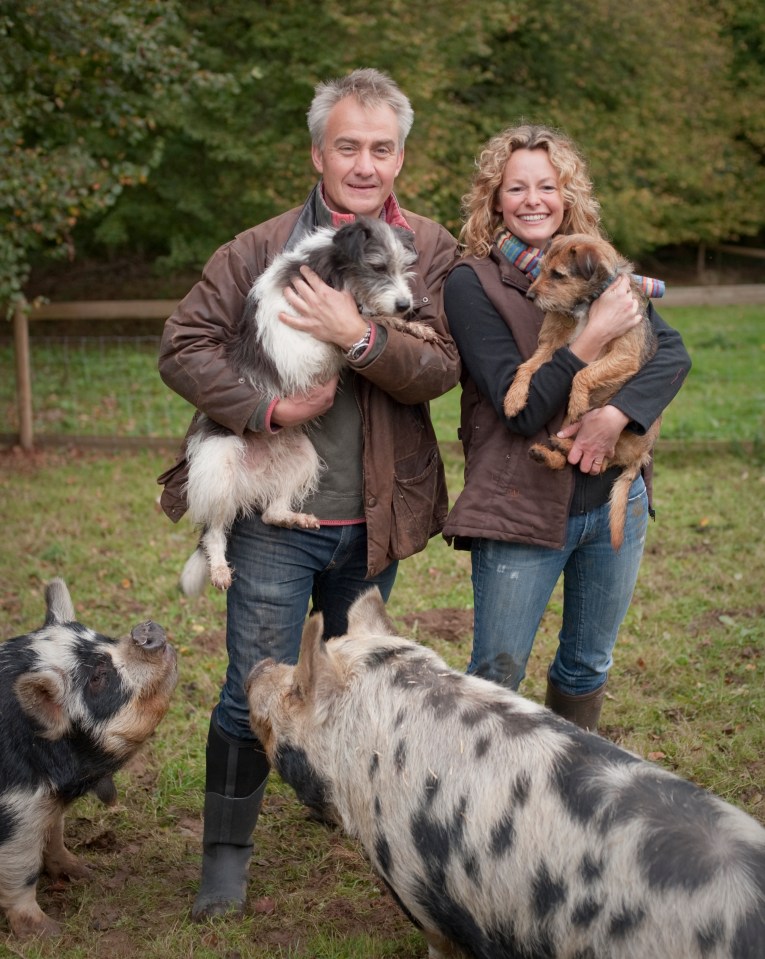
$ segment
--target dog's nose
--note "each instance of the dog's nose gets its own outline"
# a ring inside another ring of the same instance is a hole
[[[412,304],[409,299],[400,299],[396,301],[395,307],[398,314],[407,314],[411,309]]]
[[[531,289],[529,289],[526,294],[526,296],[529,300],[533,302],[535,300],[536,296],[536,292]]]

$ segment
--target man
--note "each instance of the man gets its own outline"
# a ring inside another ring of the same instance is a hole
[[[360,593],[376,584],[386,601],[394,583],[398,561],[421,549],[442,527],[448,509],[444,473],[426,403],[457,385],[459,359],[443,318],[440,286],[455,256],[456,241],[438,224],[400,208],[392,190],[404,160],[404,144],[414,118],[410,103],[391,79],[375,70],[366,69],[318,86],[308,115],[313,165],[322,178],[303,205],[241,234],[212,255],[201,278],[166,323],[158,368],[164,381],[198,409],[240,436],[246,430],[269,432],[319,419],[310,436],[326,466],[318,491],[303,507],[321,519],[319,531],[265,526],[258,515],[237,521],[229,538],[227,557],[236,574],[227,596],[227,676],[211,720],[207,744],[202,880],[191,914],[197,920],[244,908],[252,838],[270,766],[250,730],[244,684],[252,665],[265,657],[295,663],[308,604],[324,614],[325,638],[345,632],[347,608]],[[349,365],[340,380],[323,384],[307,396],[270,397],[233,373],[224,350],[253,282],[277,254],[320,225],[338,226],[360,215],[382,218],[413,231],[418,255],[412,282],[417,320],[432,325],[439,337],[431,343],[362,318],[349,294],[329,288],[309,269],[286,295],[292,312],[280,319],[346,351]],[[162,506],[174,522],[184,513],[185,461],[181,461],[158,480],[165,485]]]

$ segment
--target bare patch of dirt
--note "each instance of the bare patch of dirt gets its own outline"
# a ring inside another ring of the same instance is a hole
[[[433,637],[449,642],[457,643],[472,635],[473,629],[473,610],[446,607],[426,610],[406,615],[400,619],[406,625],[408,634],[416,634],[418,638],[427,637]]]

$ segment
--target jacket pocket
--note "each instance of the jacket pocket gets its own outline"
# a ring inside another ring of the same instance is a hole
[[[160,504],[163,511],[173,522],[178,522],[187,511],[186,486],[188,479],[188,461],[183,453],[176,463],[157,478],[157,483],[164,487],[160,499]]]
[[[440,458],[437,446],[428,446],[396,462],[394,468],[390,543],[392,556],[397,559],[403,559],[425,548],[430,537],[438,487]]]

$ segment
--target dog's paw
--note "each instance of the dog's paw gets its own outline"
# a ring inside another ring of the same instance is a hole
[[[534,369],[527,363],[521,365],[518,369],[513,380],[506,393],[503,404],[503,409],[506,417],[510,418],[518,414],[527,405],[532,376]]]
[[[410,329],[414,328],[413,333],[425,342],[434,342],[438,340],[438,333],[434,328],[426,324],[415,323],[413,324],[408,324]]]
[[[231,586],[232,580],[232,573],[231,568],[227,566],[216,566],[210,569],[210,579],[213,586],[220,591],[226,591]]]
[[[572,392],[567,410],[567,417],[570,422],[578,422],[591,408],[589,400],[589,392],[579,398]]]
[[[517,415],[526,404],[526,396],[519,397],[517,394],[513,394],[511,389],[506,395],[504,400],[503,407],[504,413],[507,418],[511,418]]]
[[[534,444],[529,450],[529,457],[533,460],[554,470],[561,470],[566,464],[567,460],[564,454],[555,450],[548,449],[540,444]]]
[[[304,529],[320,529],[320,522],[314,515],[310,514],[296,513],[298,514],[294,514],[295,520],[293,526]]]
[[[286,509],[271,506],[262,513],[261,520],[268,525],[272,525],[287,528],[315,529],[316,530],[320,529],[320,521],[312,514],[301,513]]]
[[[551,435],[549,440],[552,448],[559,452],[567,455],[573,445],[573,438],[569,437],[560,437],[556,435]]]
[[[529,448],[528,454],[530,458],[536,462],[543,463],[545,462],[547,457],[551,451],[538,444],[536,444]]]
[[[418,322],[410,322],[404,319],[393,317],[390,325],[399,331],[406,332],[425,342],[433,342],[438,340],[438,334],[434,328],[427,324]]]

